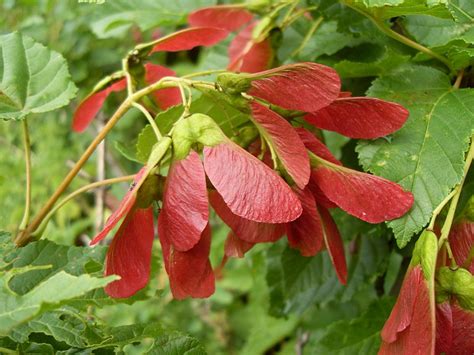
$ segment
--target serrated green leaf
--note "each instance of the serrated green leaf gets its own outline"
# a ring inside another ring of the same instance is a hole
[[[148,324],[137,324],[111,328],[106,331],[105,336],[106,340],[92,347],[94,349],[107,348],[112,347],[120,349],[129,344],[147,339],[152,341],[148,352],[155,354],[161,354],[165,355],[172,354],[183,354],[196,355],[207,354],[197,339],[177,332],[166,330],[158,323],[150,323]]]
[[[125,35],[125,32],[134,24],[138,26],[144,31],[161,26],[173,26],[185,24],[188,13],[195,9],[215,4],[214,0],[184,0],[178,1],[156,0],[112,0],[100,5],[95,12],[94,19],[91,24],[91,28],[98,38],[102,38],[119,37]]]
[[[445,6],[446,0],[345,0],[342,2],[355,7],[361,10],[375,15],[380,18],[387,19],[394,17],[407,15],[424,14],[444,18],[450,18],[451,14]]]
[[[380,55],[367,61],[343,60],[335,64],[334,67],[340,76],[344,78],[354,78],[385,75],[396,69],[399,66],[409,60],[409,56],[401,54],[387,47],[385,47]]]
[[[434,209],[460,180],[463,172],[464,158],[474,126],[474,90],[467,89],[453,90],[448,77],[440,71],[430,68],[418,66],[403,67],[392,74],[376,80],[369,91],[369,95],[401,103],[410,110],[410,116],[406,124],[389,139],[382,139],[360,142],[357,148],[360,160],[365,169],[396,182],[414,194],[415,202],[411,210],[405,216],[387,223],[393,230],[399,246],[404,247],[414,234],[420,231],[428,222]]]
[[[237,134],[240,127],[249,121],[249,116],[238,110],[227,102],[220,93],[213,90],[209,90],[204,92],[202,96],[191,105],[191,113],[201,113],[211,117],[218,124],[221,129],[227,136],[231,137]]]
[[[249,120],[248,116],[235,109],[225,101],[218,95],[211,92],[206,93],[192,103],[190,109],[190,113],[201,113],[211,117],[219,126],[226,135],[231,136],[238,132],[239,127]],[[156,137],[150,125],[146,125],[139,135],[136,147],[137,151],[137,158],[141,161],[146,162],[153,146],[157,142]],[[162,134],[167,134],[183,112],[182,106],[175,106],[165,111],[161,112],[156,116],[155,120]]]
[[[433,47],[445,45],[454,40],[461,39],[469,43],[474,43],[474,22],[467,24],[459,24],[451,19],[442,19],[429,16],[420,15],[418,16],[410,16],[405,19],[404,22],[405,27],[409,34],[418,42],[429,47]]]
[[[380,238],[370,238],[366,235],[360,242],[357,253],[354,253],[348,262],[349,278],[346,286],[341,285],[337,279],[333,266],[327,253],[323,252],[313,257],[303,257],[296,251],[288,248],[283,249],[279,246],[274,246],[269,250],[268,261],[267,282],[270,288],[271,314],[286,315],[292,313],[301,313],[313,305],[324,305],[334,300],[342,302],[353,300],[354,295],[364,293],[367,302],[369,297],[376,297],[375,290],[370,288],[369,284],[375,280],[377,276],[384,273],[387,265],[388,248],[385,241]]]
[[[47,240],[39,240],[17,250],[6,258],[12,262],[11,267],[16,268],[20,268],[28,266],[48,266],[48,268],[38,269],[33,269],[13,277],[8,286],[15,292],[19,294],[25,294],[31,290],[43,281],[57,273],[62,271],[75,276],[87,273],[101,274],[102,271],[106,248],[101,246],[94,248],[89,248],[59,245]]]
[[[93,327],[91,323],[80,314],[73,309],[62,308],[51,312],[47,312],[25,324],[15,327],[9,335],[9,337],[19,343],[26,343],[31,333],[42,333],[53,337],[56,341],[63,342],[72,347],[81,348],[85,348],[102,341],[103,334],[100,334],[99,327]]]
[[[365,312],[357,318],[334,322],[325,330],[325,334],[316,342],[308,344],[304,350],[311,354],[336,354],[340,355],[365,354],[376,354],[380,345],[380,331],[391,310],[394,301],[385,297],[371,304]]]
[[[0,334],[6,335],[15,327],[48,310],[56,308],[68,300],[83,295],[92,290],[105,286],[118,278],[114,276],[103,278],[95,278],[87,274],[79,276],[74,276],[63,271],[58,272],[51,277],[43,281],[28,292],[22,295],[14,293],[9,287],[9,282],[13,276],[44,267],[36,267],[28,266],[26,267],[12,269],[6,272],[0,272],[0,298],[2,301],[0,304]]]
[[[447,6],[452,15],[456,22],[463,23],[474,23],[474,3],[470,0],[447,0]]]
[[[0,36],[0,119],[21,119],[31,113],[41,113],[54,110],[67,104],[76,95],[77,89],[71,79],[65,59],[58,53],[50,50],[27,36],[16,32]]]

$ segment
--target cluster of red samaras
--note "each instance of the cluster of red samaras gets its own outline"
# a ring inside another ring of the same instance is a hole
[[[455,268],[444,266],[452,264],[450,260],[446,260],[446,249],[439,254],[436,234],[427,231],[422,234],[415,247],[412,260],[406,274],[396,303],[381,333],[382,343],[379,354],[429,354],[470,355],[474,353],[474,306],[473,302],[474,282],[474,261],[472,257],[472,252],[474,245],[474,223],[466,220],[461,220],[453,228],[449,236],[450,245],[456,264],[460,266]]]
[[[201,120],[186,119],[188,125],[201,124],[189,137],[194,137],[185,154],[178,157],[175,152],[181,149],[173,137],[173,156],[163,191],[162,206],[158,221],[158,233],[172,292],[175,298],[208,297],[214,292],[215,277],[209,260],[211,233],[209,222],[209,204],[231,230],[225,245],[225,256],[240,257],[256,243],[273,242],[287,235],[290,246],[297,249],[305,256],[312,256],[327,248],[341,283],[346,283],[347,271],[342,240],[328,209],[337,207],[369,223],[376,223],[400,217],[410,209],[413,203],[413,196],[398,185],[385,179],[345,168],[313,134],[303,128],[296,128],[269,107],[277,106],[283,109],[301,112],[306,121],[320,128],[332,130],[353,138],[374,138],[384,136],[399,129],[407,119],[409,113],[399,105],[372,98],[354,97],[341,91],[339,77],[332,68],[313,63],[297,63],[251,74],[224,73],[217,78],[224,95],[246,97],[251,120],[258,129],[261,138],[246,150],[227,138],[213,121],[203,128]],[[152,166],[145,166],[136,176],[134,183],[116,211],[110,216],[102,232],[94,238],[92,245],[103,239],[117,223],[123,220],[109,248],[105,273],[121,275],[121,279],[110,284],[105,290],[113,297],[129,297],[146,285],[149,279],[152,244],[155,234],[151,199],[141,187],[153,178],[150,174]],[[190,16],[190,23],[197,24],[219,14],[214,24],[226,28],[197,27],[183,30],[165,37],[157,42],[151,51],[171,51],[186,50],[199,45],[211,45],[224,38],[230,29],[235,29],[251,18],[245,10],[236,10],[230,7],[201,9]],[[121,79],[105,89],[97,90],[80,104],[74,118],[74,128],[82,130],[89,124],[110,92],[125,89],[125,80]],[[163,108],[180,103],[177,89],[164,89],[154,93],[157,103]],[[169,69],[147,63],[145,67],[145,82],[150,83],[171,73]],[[255,44],[251,41],[242,52],[238,63],[245,63]],[[208,130],[211,137],[195,137],[200,131],[204,136]],[[201,152],[189,148],[197,146],[204,147]],[[230,25],[237,18],[239,26]],[[266,147],[266,154],[261,154],[261,147]]]
[[[376,223],[400,217],[410,209],[413,203],[413,196],[398,185],[382,178],[345,168],[315,136],[303,128],[295,128],[284,118],[267,107],[262,101],[285,109],[307,112],[304,117],[311,122],[319,122],[325,119],[343,120],[344,124],[330,128],[352,137],[370,138],[385,135],[399,128],[407,118],[407,111],[399,105],[372,98],[341,97],[339,79],[334,69],[314,63],[298,63],[254,74],[224,74],[218,81],[222,82],[224,92],[232,89],[233,80],[248,82],[246,94],[254,97],[248,103],[252,121],[258,129],[262,138],[248,148],[255,156],[226,137],[212,119],[203,115],[185,119],[196,136],[183,156],[177,156],[177,152],[182,150],[176,137],[172,135],[174,152],[163,191],[161,211],[158,220],[158,233],[173,295],[177,298],[210,296],[214,291],[214,276],[209,260],[211,233],[209,225],[209,202],[214,210],[231,229],[225,248],[226,257],[240,257],[256,243],[274,242],[286,234],[291,247],[298,249],[305,256],[313,256],[325,248],[328,250],[340,281],[346,283],[347,271],[342,240],[328,209],[338,207],[364,221]],[[144,205],[137,197],[151,167],[145,167],[137,175],[134,183],[119,207],[108,220],[104,230],[92,242],[97,243],[125,216],[108,252],[105,274],[118,274],[122,279],[107,286],[107,292],[113,297],[127,297],[144,287],[148,280],[154,228],[152,207]],[[257,157],[262,140],[274,154],[273,159],[264,153],[262,162]],[[203,147],[202,153],[191,149],[196,143]],[[286,181],[275,171],[276,167],[286,177]]]

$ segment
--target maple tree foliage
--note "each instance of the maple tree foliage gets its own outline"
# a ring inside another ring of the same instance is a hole
[[[106,9],[125,11],[127,27],[115,22],[114,15],[94,23],[94,33],[105,38],[132,29],[135,42],[123,59],[121,69],[105,77],[75,106],[71,124],[73,133],[89,132],[100,111],[108,114],[111,102],[121,102],[52,196],[34,218],[30,219],[30,179],[27,175],[26,210],[15,239],[17,251],[2,231],[0,245],[5,255],[0,258],[0,317],[0,349],[9,349],[42,329],[32,317],[52,317],[52,309],[60,312],[92,302],[99,306],[132,302],[149,293],[153,283],[168,284],[169,299],[226,298],[225,282],[237,258],[251,263],[254,282],[264,282],[264,295],[250,297],[270,301],[259,327],[282,321],[290,331],[311,321],[294,321],[309,309],[332,308],[339,319],[307,345],[317,353],[332,352],[341,325],[364,333],[364,339],[345,337],[337,353],[422,354],[470,354],[474,352],[474,235],[472,185],[469,170],[473,154],[474,115],[469,105],[474,99],[470,92],[472,39],[437,42],[424,32],[426,16],[447,21],[451,15],[456,26],[472,26],[461,7],[474,16],[474,8],[456,0],[456,5],[432,2],[413,6],[394,1],[370,5],[366,1],[344,0],[339,5],[316,0],[301,4],[297,1],[252,1],[242,4],[224,4],[186,10],[175,31],[165,32],[146,13],[124,2]],[[27,174],[31,167],[27,115],[57,109],[75,95],[74,88],[63,89],[67,94],[34,91],[41,85],[33,80],[44,71],[66,74],[57,81],[69,82],[67,65],[29,37],[18,33],[0,37],[0,53],[7,53],[0,63],[6,74],[0,78],[0,119],[23,119]],[[102,261],[65,253],[70,268],[53,260],[45,267],[31,249],[42,250],[41,238],[53,214],[67,202],[88,189],[133,180],[127,192],[110,206],[110,215],[82,250],[103,250]],[[133,120],[142,131],[116,148],[138,168],[136,174],[96,181],[57,202],[91,155],[119,121]],[[121,348],[149,338],[155,339],[153,347],[180,354],[198,348],[162,330],[107,328],[85,332],[94,339],[69,349]],[[55,278],[83,276],[89,280],[88,288],[64,291],[64,295],[47,295],[43,285]],[[411,55],[392,44],[396,41],[421,52],[412,59],[422,63],[427,55],[446,67],[444,72],[410,63]],[[198,65],[204,69],[184,74],[188,64],[170,66],[171,61],[211,52]],[[359,50],[369,45],[379,59],[356,62],[357,55],[345,56],[345,49]],[[15,279],[50,268],[54,270],[46,282],[39,276],[29,285]],[[215,53],[226,53],[226,67],[207,68]],[[311,50],[321,52],[314,58],[303,52],[313,36],[322,33]],[[353,25],[367,39],[360,39],[347,29],[349,16],[356,16]],[[17,93],[9,72],[15,73],[27,88]],[[387,235],[403,247],[414,237],[409,250],[399,253]],[[283,45],[300,36],[302,44],[289,50]],[[35,55],[47,58],[45,69],[36,68]],[[294,342],[301,351],[308,341],[302,335]],[[404,22],[399,27],[386,25],[392,17]],[[411,79],[417,71],[430,85]],[[32,261],[23,263],[21,253],[32,253]],[[374,310],[381,304],[392,311],[379,314]],[[353,301],[346,309],[340,305],[367,296],[372,301]],[[21,52],[22,60],[12,61],[8,55]],[[44,333],[56,339],[59,332],[51,328]],[[455,139],[460,146],[444,146],[448,139]],[[105,292],[98,301],[89,292],[100,292]],[[350,314],[359,312],[359,318],[348,321]],[[433,194],[427,180],[439,188]],[[145,126],[134,111],[148,120]],[[355,149],[359,156],[342,154]],[[464,103],[453,110],[449,103]],[[427,146],[437,153],[427,156]],[[298,26],[308,27],[302,36]],[[28,312],[20,308],[31,303]],[[413,40],[403,35],[411,32]]]

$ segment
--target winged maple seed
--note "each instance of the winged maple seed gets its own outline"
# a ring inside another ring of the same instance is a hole
[[[270,68],[272,64],[274,53],[269,36],[263,34],[259,36],[254,33],[255,29],[259,27],[259,21],[253,19],[253,15],[247,10],[235,5],[221,5],[202,8],[191,13],[188,18],[188,23],[192,26],[208,26],[230,31],[240,30],[229,45],[228,53],[229,57],[229,62],[227,69],[231,71],[252,73],[257,72]]]

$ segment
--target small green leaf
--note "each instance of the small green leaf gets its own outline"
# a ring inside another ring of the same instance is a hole
[[[149,353],[166,355],[169,354],[183,354],[196,355],[207,354],[197,339],[176,332],[166,330],[158,323],[152,323],[146,324],[137,324],[118,327],[110,328],[105,332],[105,336],[106,340],[92,347],[93,349],[97,349],[113,347],[120,349],[129,344],[141,341],[149,338],[152,342],[149,349]]]
[[[68,104],[71,99],[75,97],[77,89],[71,80],[66,61],[59,53],[50,50],[27,36],[16,32],[0,36],[0,119],[21,119],[31,113],[41,113],[54,110]]]

